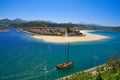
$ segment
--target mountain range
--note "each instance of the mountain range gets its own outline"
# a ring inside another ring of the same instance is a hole
[[[42,27],[40,26],[44,27],[42,26],[55,27],[80,27],[82,29],[88,29],[92,30],[90,29],[94,30],[98,29],[99,30],[119,30],[120,32],[120,26],[115,27],[117,26],[104,26],[93,24],[79,23],[80,24],[75,23],[77,24],[69,23],[57,23],[49,21],[38,20],[30,21],[23,20],[19,18],[17,18],[13,20],[12,20],[5,18],[6,19],[1,19],[0,22],[0,28],[18,28],[33,27]]]

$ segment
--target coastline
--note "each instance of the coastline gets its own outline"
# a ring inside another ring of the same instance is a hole
[[[101,40],[109,38],[108,36],[101,35],[95,34],[84,32],[82,30],[82,33],[86,36],[70,36],[66,37],[64,36],[57,36],[43,35],[32,35],[34,39],[35,38],[41,40],[45,42],[58,43],[65,43],[69,42],[73,43],[78,42],[83,42],[94,41]]]
[[[95,73],[96,69],[99,67],[105,66],[107,64],[102,64],[97,66],[96,66],[82,71],[74,73],[70,75],[63,77],[56,79],[59,80],[66,80],[66,78],[68,78],[74,75],[74,74],[78,74],[84,72],[89,72],[93,73],[91,72]]]
[[[33,35],[35,35],[35,33],[29,32],[25,30],[21,29],[19,29],[19,30],[27,33]]]

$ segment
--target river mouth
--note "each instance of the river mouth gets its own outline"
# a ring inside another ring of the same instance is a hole
[[[66,61],[66,48],[67,44],[59,44],[49,43],[41,41],[35,39],[30,35],[24,32],[19,31],[19,32],[14,29],[11,30],[6,32],[0,32],[0,65],[0,79],[7,79],[11,80],[16,79],[38,79],[44,80],[45,75],[46,73],[46,78],[51,80],[68,75],[67,73],[66,75],[66,71],[60,71],[56,70],[56,65],[60,63],[62,63]],[[119,52],[120,48],[120,36],[119,38],[120,32],[110,31],[94,31],[89,33],[100,34],[107,36],[109,36],[112,38],[105,40],[101,40],[99,41],[74,43],[70,44],[70,60],[74,61],[74,66],[69,70],[69,74],[73,74],[73,73],[77,72],[105,63],[110,56],[115,55]],[[44,67],[48,68],[45,74]]]

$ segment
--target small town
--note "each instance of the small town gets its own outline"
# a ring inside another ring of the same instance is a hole
[[[80,28],[78,27],[64,28],[66,27],[53,27],[55,28],[51,27],[37,27],[33,28],[23,28],[23,30],[33,33],[42,35],[46,35],[59,36],[65,36],[65,32],[67,29],[67,35],[70,36],[80,36],[84,35],[80,32]]]

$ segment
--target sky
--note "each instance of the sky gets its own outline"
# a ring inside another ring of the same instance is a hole
[[[0,19],[7,18],[11,19],[20,18],[24,20],[42,20],[55,22],[62,23],[72,22],[73,23],[82,23],[95,24],[107,26],[120,26],[120,0],[0,0]]]

